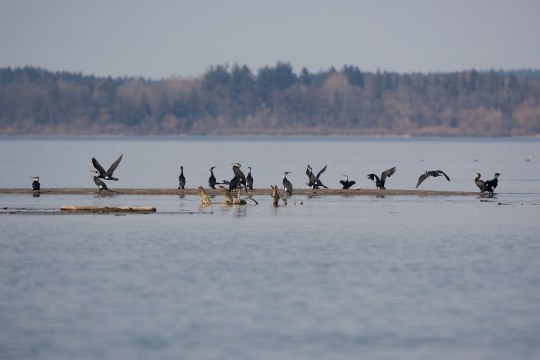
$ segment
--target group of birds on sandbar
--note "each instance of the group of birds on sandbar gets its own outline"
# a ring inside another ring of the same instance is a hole
[[[231,180],[223,180],[219,183],[214,174],[214,170],[217,166],[210,167],[210,176],[208,180],[209,188],[216,189],[216,185],[227,185],[229,191],[245,189],[246,193],[253,188],[254,179],[251,173],[251,167],[248,167],[249,171],[247,177],[241,169],[241,164],[237,162],[231,164],[234,176]],[[95,157],[91,159],[95,170],[92,170],[94,183],[98,187],[100,194],[103,190],[112,191],[107,186],[105,181],[119,181],[113,175],[123,157],[122,153],[112,164],[106,171]],[[327,164],[315,175],[310,164],[308,164],[305,172],[308,178],[307,186],[312,189],[329,188],[321,181],[321,175],[327,170]],[[476,172],[474,181],[481,193],[487,192],[493,194],[498,184],[498,178],[501,174],[497,172],[492,180],[485,181],[480,179],[481,174]],[[379,177],[376,173],[367,174],[367,178],[375,183],[376,188],[382,190],[386,189],[385,185],[387,180],[396,173],[396,167],[392,167],[382,172]],[[416,186],[417,189],[427,178],[443,176],[450,182],[450,178],[443,170],[431,170],[425,172],[419,176]],[[294,190],[293,185],[287,177],[293,171],[285,171],[282,181],[283,188],[289,196],[292,195]],[[343,175],[343,179],[339,181],[343,189],[350,189],[357,183],[353,180],[349,180],[349,175]],[[186,178],[184,174],[184,167],[180,165],[180,174],[178,177],[178,189],[185,189],[186,183]],[[32,188],[35,193],[39,193],[41,187],[38,176],[32,177]]]

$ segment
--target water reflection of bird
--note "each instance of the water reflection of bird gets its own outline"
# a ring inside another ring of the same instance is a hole
[[[179,182],[178,190],[179,189],[184,189],[186,182],[185,175],[184,177],[183,170],[183,166],[180,167],[181,171],[181,172],[178,178]]]
[[[324,185],[319,178],[322,173],[327,169],[327,165],[326,165],[320,170],[316,176],[313,173],[312,168],[308,163],[306,170],[306,174],[308,177],[309,183],[308,181],[308,186],[313,188],[314,189],[318,189],[319,186],[326,188],[328,187]]]
[[[495,177],[491,180],[485,181],[484,190],[485,191],[489,191],[487,192],[493,193],[498,184],[498,177],[502,174],[498,173],[495,173],[494,176]]]
[[[292,172],[286,172],[284,173],[283,182],[283,186],[286,191],[287,195],[292,195],[293,190],[293,186],[291,182],[287,179],[287,175],[291,173]]]
[[[98,173],[97,177],[106,180],[111,180],[116,181],[119,179],[113,177],[113,174],[122,159],[123,155],[123,153],[109,168],[106,172],[103,167],[100,164],[95,158],[92,158],[93,167],[94,166]]]
[[[32,186],[32,190],[35,191],[39,192],[40,190],[40,186],[39,177],[37,176],[31,177],[32,181],[33,179]]]
[[[368,179],[369,179],[375,182],[377,189],[386,189],[385,187],[385,183],[386,179],[394,174],[396,170],[396,166],[391,168],[383,172],[382,173],[380,178],[376,175],[372,173],[367,175]]]
[[[436,170],[432,171],[427,171],[419,177],[416,187],[417,189],[421,183],[426,179],[431,176],[433,177],[437,177],[443,175],[449,182],[450,180],[450,178],[441,170]]]
[[[475,173],[476,177],[474,180],[475,183],[482,193],[483,192],[485,191],[485,181],[480,179],[481,175],[480,173]]]
[[[246,177],[246,184],[248,189],[253,190],[253,178],[251,174],[251,167],[248,167],[249,171]]]
[[[91,171],[94,173],[93,179],[95,183],[98,188],[100,193],[101,193],[102,190],[109,190],[104,181],[102,181],[99,177],[100,174],[99,171],[95,170]]]
[[[350,189],[356,182],[351,180],[350,182],[349,179],[348,175],[342,175],[344,176],[344,180],[342,180],[338,181],[342,184],[342,189]]]

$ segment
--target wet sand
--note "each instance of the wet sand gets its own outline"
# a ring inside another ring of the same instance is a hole
[[[368,189],[295,189],[293,194],[297,196],[378,196],[382,195],[393,196],[478,196],[480,192],[458,191],[443,191],[421,190],[391,189],[384,190]],[[139,189],[131,188],[116,188],[111,191],[102,191],[101,195],[189,195],[198,196],[197,189],[193,188],[181,190],[182,189],[161,189],[143,188]],[[39,195],[89,195],[98,194],[97,188],[45,188],[40,191]],[[12,188],[0,188],[0,194],[33,194],[32,189]],[[258,189],[250,190],[249,194],[256,196],[270,196],[272,191],[269,187],[268,189]],[[219,189],[210,189],[204,188],[209,196],[222,196]],[[243,196],[246,191],[242,191]],[[283,192],[285,190],[279,189]]]

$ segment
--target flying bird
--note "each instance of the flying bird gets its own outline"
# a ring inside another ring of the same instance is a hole
[[[113,174],[122,159],[123,155],[123,153],[109,168],[106,172],[103,167],[100,164],[95,158],[92,158],[93,167],[94,166],[98,173],[97,178],[101,178],[105,180],[111,180],[116,181],[119,179],[113,177]]]
[[[450,178],[441,170],[436,170],[432,171],[425,171],[419,178],[416,187],[417,189],[421,183],[429,177],[431,176],[433,177],[437,177],[443,175],[449,182],[450,180]]]
[[[391,168],[383,172],[382,173],[380,178],[376,175],[372,173],[367,175],[368,179],[369,179],[375,182],[377,189],[386,189],[385,186],[386,179],[394,174],[396,170],[396,166]]]

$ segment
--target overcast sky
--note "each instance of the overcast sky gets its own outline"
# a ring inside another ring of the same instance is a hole
[[[0,67],[36,66],[51,70],[75,71],[98,76],[140,76],[156,79],[172,76],[192,77],[202,75],[210,66],[232,64],[248,65],[254,73],[263,66],[273,66],[279,61],[290,63],[297,72],[304,66],[313,73],[333,67],[339,70],[344,65],[357,65],[362,71],[439,72],[468,70],[540,68],[540,0],[327,0],[298,1],[290,0],[232,0],[228,1],[182,0],[0,0]]]

